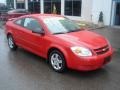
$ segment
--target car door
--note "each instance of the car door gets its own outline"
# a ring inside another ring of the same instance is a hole
[[[23,37],[25,40],[26,45],[24,46],[26,47],[31,51],[37,54],[42,56],[43,52],[44,36],[42,34],[38,33],[34,33],[34,30],[43,30],[38,20],[34,18],[25,18],[24,24],[24,28],[26,28],[26,32],[24,33]]]
[[[22,38],[24,34],[25,30],[26,31],[23,25],[24,25],[24,19],[26,18],[21,18],[19,19],[14,22],[12,27],[11,28],[13,31],[14,35],[14,39],[17,45],[23,47],[24,47],[24,45],[25,43],[23,38]]]
[[[17,27],[17,33],[16,34],[18,38],[17,41],[21,47],[22,47],[41,56],[43,56],[43,51],[44,51],[43,47],[44,47],[45,36],[42,35],[38,33],[34,33],[34,30],[37,30],[35,29],[39,30],[43,30],[38,20],[34,18],[30,17],[26,17],[25,19],[24,17],[24,23],[20,26],[22,27]]]

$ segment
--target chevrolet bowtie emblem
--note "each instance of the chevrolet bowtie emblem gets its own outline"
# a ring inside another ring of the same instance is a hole
[[[106,49],[101,50],[104,51],[106,51]]]

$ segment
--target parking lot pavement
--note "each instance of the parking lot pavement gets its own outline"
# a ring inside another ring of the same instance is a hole
[[[112,45],[114,49],[118,51],[120,48],[120,38],[119,40],[120,36],[120,28],[111,28],[107,27],[109,28],[105,28],[93,30],[94,31],[106,37]]]
[[[53,71],[45,61],[39,57],[35,55],[20,48],[15,52],[10,51],[8,47],[6,38],[4,34],[4,30],[0,29],[0,90],[120,90],[120,54],[116,49],[116,51],[113,57],[113,61],[102,69],[95,71],[90,72],[86,72],[74,71],[70,70],[63,74],[59,74]],[[109,39],[112,44],[114,48],[118,49],[120,45],[120,39],[119,41],[120,31],[118,30],[111,30],[113,29],[107,30],[110,28],[104,29],[95,30],[93,31],[99,33],[105,36]]]

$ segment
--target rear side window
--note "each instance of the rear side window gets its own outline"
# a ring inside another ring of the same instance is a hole
[[[15,20],[15,24],[22,26],[24,25],[24,19],[20,19],[16,21]]]

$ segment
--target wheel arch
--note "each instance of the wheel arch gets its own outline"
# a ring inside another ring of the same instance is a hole
[[[9,35],[13,35],[9,32],[7,34],[7,39]]]
[[[65,54],[61,51],[62,50],[55,47],[51,47],[51,49],[50,47],[47,53],[47,58],[49,56],[50,52],[54,51],[52,50],[57,50],[61,52],[63,54]]]
[[[52,50],[57,50],[62,53],[65,59],[66,63],[67,66],[67,59],[66,55],[67,57],[67,52],[65,51],[66,50],[60,47],[59,48],[54,46],[55,47],[51,47],[48,49],[47,56],[48,59],[50,52],[54,51]]]

